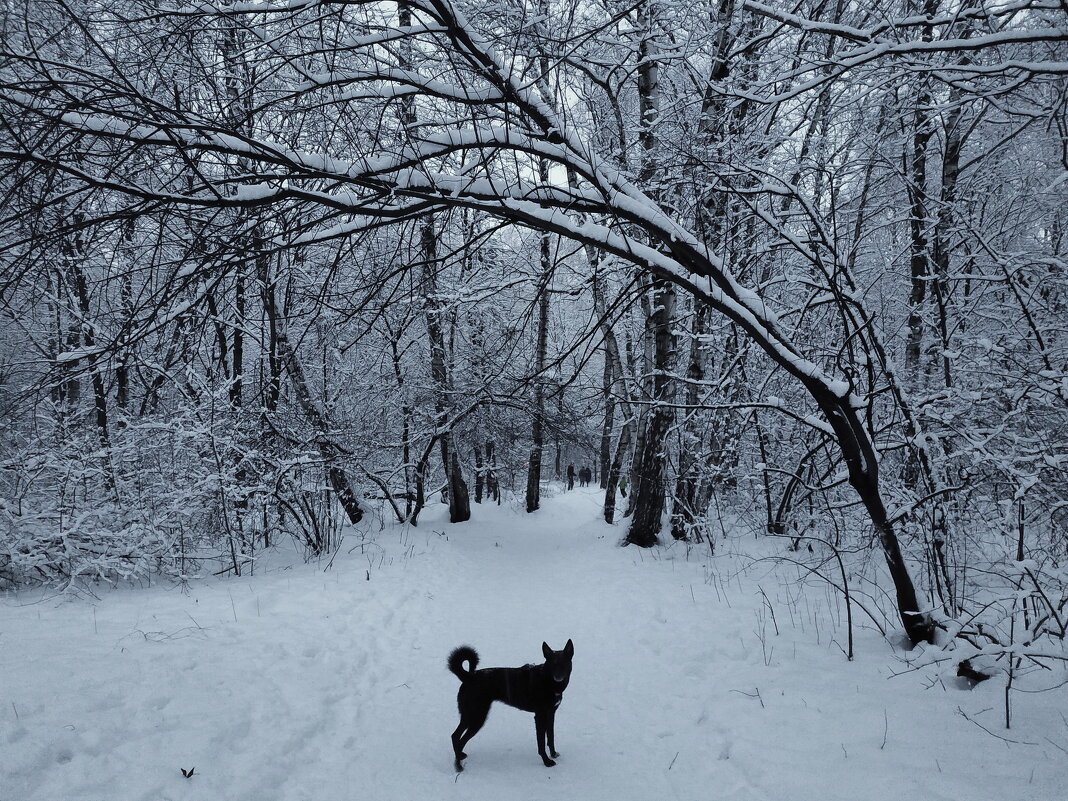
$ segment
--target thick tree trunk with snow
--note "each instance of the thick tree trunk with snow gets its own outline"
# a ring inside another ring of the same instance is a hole
[[[675,287],[671,282],[658,277],[652,281],[653,305],[646,332],[653,340],[651,409],[647,415],[635,454],[631,523],[626,538],[627,543],[648,547],[657,543],[666,501],[667,436],[675,419],[672,406],[673,384],[669,377],[674,361],[674,335]],[[660,121],[659,54],[657,44],[660,34],[652,3],[645,3],[638,8],[638,23],[641,33],[638,49],[638,89],[640,124],[639,141],[642,152],[642,181],[647,185],[656,185],[658,169],[658,138],[656,127]]]
[[[894,527],[889,520],[880,490],[878,459],[863,423],[847,397],[842,399],[819,382],[804,381],[832,426],[848,470],[849,482],[857,493],[869,515],[882,548],[887,566],[895,588],[898,612],[906,633],[913,643],[934,642],[935,627],[930,617],[922,611],[913,582],[904,561]]]
[[[669,407],[656,407],[651,414],[647,426],[647,438],[640,454],[636,454],[638,482],[634,490],[633,509],[630,526],[626,538],[627,543],[647,548],[657,544],[665,505],[665,468],[666,462],[665,441],[673,419]]]
[[[674,318],[675,290],[669,282],[658,279],[654,283],[654,309],[652,323],[654,343],[652,408],[648,414],[642,446],[635,454],[635,476],[631,523],[626,539],[628,543],[646,547],[656,544],[662,524],[666,493],[666,454],[668,434],[674,421],[674,412],[671,404],[673,385],[669,375],[674,363],[674,337],[671,330]]]
[[[450,521],[455,523],[469,520],[471,516],[470,498],[468,487],[463,477],[462,470],[455,449],[451,448],[451,437],[443,437],[441,441],[441,450],[443,463],[447,461],[449,466],[447,471],[448,501],[450,513]]]

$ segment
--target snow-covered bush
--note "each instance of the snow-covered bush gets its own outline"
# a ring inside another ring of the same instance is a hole
[[[156,573],[185,578],[207,569],[241,572],[252,565],[257,550],[277,540],[280,522],[311,552],[329,551],[338,544],[338,512],[326,494],[321,463],[307,449],[291,448],[285,460],[265,450],[247,430],[246,421],[230,410],[205,416],[200,408],[165,415],[146,416],[114,428],[108,449],[101,448],[90,427],[57,440],[48,447],[25,447],[8,455],[0,480],[0,581],[10,585],[40,582],[55,584],[133,579]]]

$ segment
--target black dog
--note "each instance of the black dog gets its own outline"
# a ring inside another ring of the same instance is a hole
[[[510,668],[492,668],[477,670],[478,656],[473,648],[465,646],[455,649],[448,658],[448,668],[462,681],[457,698],[461,721],[452,735],[456,771],[463,771],[462,760],[467,757],[463,749],[485,723],[492,702],[499,701],[522,710],[534,713],[539,754],[547,768],[556,764],[546,753],[546,739],[549,755],[556,757],[554,738],[554,720],[572,671],[573,644],[570,638],[562,651],[554,651],[543,642],[544,664]],[[463,662],[470,662],[470,670],[464,671]]]

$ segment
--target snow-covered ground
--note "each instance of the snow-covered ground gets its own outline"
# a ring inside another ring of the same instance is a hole
[[[4,801],[358,799],[364,801],[556,799],[630,799],[844,801],[914,798],[927,801],[1063,799],[1068,787],[1067,691],[1015,696],[1013,730],[1001,729],[1003,683],[993,680],[968,691],[931,668],[902,675],[901,656],[873,630],[858,631],[856,661],[846,662],[835,599],[815,593],[791,602],[785,585],[764,569],[744,569],[745,560],[676,547],[648,551],[615,547],[621,530],[599,522],[596,490],[578,490],[548,498],[538,514],[482,505],[471,523],[451,527],[436,508],[417,529],[386,528],[360,547],[351,534],[332,565],[271,562],[252,576],[58,597],[37,591],[9,594],[0,601],[0,798]],[[449,736],[456,723],[456,679],[444,667],[450,649],[465,642],[479,649],[483,667],[540,661],[542,640],[559,649],[569,637],[575,642],[574,674],[557,717],[558,765],[547,770],[536,754],[533,716],[496,704],[486,726],[469,745],[465,773],[453,772]]]

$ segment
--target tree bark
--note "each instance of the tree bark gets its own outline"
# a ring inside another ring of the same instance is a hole
[[[538,283],[537,320],[534,367],[534,411],[532,423],[532,444],[528,465],[526,488],[526,511],[530,513],[540,508],[540,485],[545,444],[544,428],[545,412],[545,371],[547,360],[547,344],[549,309],[549,285],[552,274],[552,261],[549,235],[543,234],[540,238],[540,277]],[[548,163],[543,158],[539,165],[540,179],[548,184],[549,172]]]
[[[608,485],[608,475],[611,462],[611,448],[616,402],[613,393],[613,380],[612,363],[607,342],[604,345],[604,361],[602,383],[602,400],[604,407],[604,418],[600,442],[599,455],[599,483],[601,489],[606,489]]]
[[[871,441],[848,397],[841,398],[831,393],[824,385],[811,381],[804,381],[806,386],[832,426],[848,469],[849,483],[857,493],[869,515],[883,550],[885,560],[895,588],[899,615],[908,636],[913,643],[924,641],[933,643],[935,627],[930,617],[922,612],[911,577],[905,564],[893,526],[890,522],[879,489],[878,460]]]
[[[402,442],[402,457],[404,480],[405,510],[405,519],[411,519],[413,512],[413,491],[412,440],[413,409],[407,400],[404,374],[402,369],[401,354],[399,343],[401,332],[387,328],[389,334],[392,362],[398,393],[403,399],[401,406],[402,426],[401,438]]]
[[[422,259],[422,281],[425,317],[431,356],[431,376],[435,391],[436,429],[439,438],[442,464],[445,474],[451,523],[464,522],[470,518],[470,502],[467,488],[453,444],[452,431],[448,427],[448,398],[449,386],[444,333],[441,323],[441,312],[435,272],[437,265],[437,241],[433,216],[428,216],[420,224],[420,243]]]
[[[670,373],[674,359],[674,337],[671,330],[674,318],[675,290],[670,283],[659,278],[654,281],[654,310],[652,322],[654,337],[654,344],[652,408],[647,419],[642,447],[635,454],[637,479],[633,497],[631,523],[626,539],[627,543],[647,547],[657,544],[666,497],[666,451],[668,434],[674,421]]]
[[[927,174],[927,159],[929,143],[934,133],[933,118],[931,110],[932,99],[928,74],[920,73],[918,77],[919,83],[913,103],[912,135],[909,148],[905,155],[905,173],[908,178],[910,249],[910,287],[905,354],[905,369],[914,389],[919,388],[921,380],[921,357],[924,329],[924,307],[932,274],[930,243],[929,194]],[[923,0],[923,13],[930,17],[936,12],[940,0]],[[931,26],[926,26],[923,35],[925,42],[932,39]]]
[[[644,547],[655,545],[658,541],[666,499],[666,464],[667,436],[675,419],[671,403],[673,387],[669,375],[673,366],[675,345],[672,327],[674,322],[675,286],[662,277],[654,277],[651,283],[653,306],[647,332],[653,339],[651,410],[648,415],[635,455],[633,496],[631,506],[633,512],[626,542]],[[638,8],[638,24],[642,31],[638,52],[638,88],[640,123],[639,142],[642,154],[642,178],[645,185],[656,185],[658,138],[655,129],[660,113],[659,72],[656,21],[653,17],[652,4],[644,4]]]
[[[609,468],[607,485],[606,489],[603,514],[605,522],[610,524],[614,522],[616,503],[616,494],[626,455],[630,445],[632,426],[630,421],[624,421],[621,430],[615,453]]]

